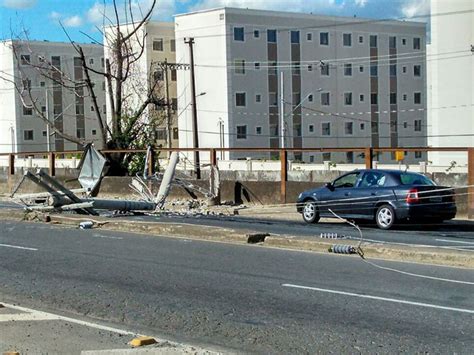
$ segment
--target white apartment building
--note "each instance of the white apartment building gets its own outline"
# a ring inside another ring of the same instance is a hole
[[[434,147],[474,147],[474,2],[470,0],[458,0],[454,1],[438,0],[431,0],[431,11],[433,15],[431,19],[431,41],[428,52],[428,69],[429,73],[428,82],[429,93],[428,110],[429,135],[428,144]],[[467,154],[460,152],[438,153],[430,151],[428,159],[435,165],[449,166],[453,161],[460,165],[467,164]]]
[[[385,21],[294,13],[228,8],[219,8],[175,16],[177,57],[185,62],[190,62],[188,45],[184,43],[184,38],[194,38],[194,50],[196,93],[204,93],[197,98],[199,147],[238,147],[242,148],[263,147],[325,147],[426,147],[426,24],[406,21]],[[181,114],[178,119],[180,147],[193,147],[190,77],[189,72],[178,72],[178,110]],[[364,156],[354,153],[315,153],[294,154],[294,159],[309,162],[361,162]],[[262,157],[269,158],[269,154],[245,152],[226,154],[224,158]],[[417,152],[406,155],[406,163],[426,159],[425,153]],[[377,157],[383,161],[393,160],[392,154]]]
[[[167,99],[167,90],[170,109],[171,143],[173,148],[178,146],[177,109],[177,70],[171,67],[167,70],[158,64],[166,62],[171,64],[176,62],[176,49],[173,23],[151,22],[146,23],[130,41],[131,48],[134,53],[140,53],[143,45],[143,53],[138,61],[133,64],[129,77],[124,86],[125,91],[122,104],[126,112],[134,113],[146,99],[149,86],[153,81],[157,82],[156,88],[160,97]],[[152,114],[158,123],[155,133],[156,143],[165,147],[167,146],[167,117],[168,113],[166,107],[159,107],[155,108],[150,106],[145,111],[143,119],[148,120]],[[110,46],[116,35],[116,27],[106,27],[105,32],[105,57],[110,58],[113,66],[113,60],[110,54]],[[123,33],[129,33],[133,28],[132,24],[120,26]],[[110,103],[107,99],[108,111],[108,119],[111,120],[110,109]]]
[[[44,114],[50,121],[54,122],[55,127],[71,136],[82,138],[101,147],[99,127],[91,100],[86,93],[85,97],[81,98],[77,96],[71,91],[59,85],[54,85],[53,81],[40,74],[38,70],[31,65],[39,65],[46,60],[51,63],[72,79],[79,81],[83,79],[83,73],[80,59],[70,43],[63,43],[43,41],[25,41],[8,40],[0,42],[0,152],[30,152],[75,150],[79,148],[77,144],[68,141],[55,134],[48,135],[48,130],[45,123],[39,118],[34,110],[23,105],[20,95],[12,82],[1,78],[13,79],[20,86],[26,82],[31,88],[33,98]],[[103,65],[103,49],[100,45],[84,44],[82,46],[89,65],[100,70]],[[101,77],[91,74],[91,78],[95,85],[100,109],[105,111],[105,86]],[[13,48],[16,48],[17,55],[14,54]]]

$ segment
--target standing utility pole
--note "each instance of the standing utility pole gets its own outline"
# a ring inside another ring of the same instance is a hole
[[[172,148],[172,137],[171,118],[170,102],[169,93],[169,87],[168,68],[168,64],[167,59],[165,59],[164,66],[165,75],[166,95],[166,122],[167,148]]]
[[[194,168],[196,179],[201,179],[200,164],[200,160],[199,151],[196,149],[199,148],[198,135],[197,109],[196,104],[195,74],[194,69],[194,57],[193,50],[194,38],[189,38],[184,40],[186,44],[189,44],[190,65],[191,83],[191,89],[192,119],[193,141],[193,146],[195,150],[194,153],[194,162],[195,166]]]
[[[281,74],[280,83],[280,126],[281,144],[281,148],[285,148],[285,135],[286,131],[285,127],[284,110],[285,101],[284,100],[284,74],[282,70]]]
[[[46,104],[45,102],[46,112],[46,116],[48,123],[46,126],[47,148],[47,152],[49,152],[51,151],[50,142],[50,126],[49,105],[49,100],[48,89],[45,89],[45,98]]]

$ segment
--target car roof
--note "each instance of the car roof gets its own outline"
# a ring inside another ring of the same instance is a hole
[[[411,173],[415,174],[422,175],[422,174],[416,172],[408,171],[404,171],[393,169],[355,169],[354,172],[356,171],[361,172],[382,172],[392,174],[396,174],[398,175],[402,173]]]

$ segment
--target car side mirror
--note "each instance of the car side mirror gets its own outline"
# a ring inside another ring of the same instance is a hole
[[[334,191],[334,187],[332,183],[330,182],[329,182],[325,184],[325,188],[326,186],[329,190]]]

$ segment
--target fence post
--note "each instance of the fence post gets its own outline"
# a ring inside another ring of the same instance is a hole
[[[151,176],[154,174],[155,160],[155,153],[152,147],[150,147],[150,148],[147,152],[148,155],[147,160],[148,164],[147,168],[148,172],[148,175]]]
[[[468,194],[468,204],[467,209],[468,215],[468,219],[474,219],[474,148],[468,148],[468,180],[467,178],[468,188],[467,190]]]
[[[285,150],[281,150],[280,152],[281,172],[281,176],[280,197],[280,202],[283,204],[287,203],[286,202],[286,190],[288,170],[288,166],[287,151]]]
[[[9,166],[9,170],[8,168],[9,176],[11,176],[15,174],[15,155],[13,154],[9,154],[9,160],[8,158]]]
[[[211,166],[215,167],[216,165],[217,167],[217,156],[216,149],[211,149],[210,152],[210,162]]]
[[[49,175],[51,176],[55,176],[55,159],[56,157],[54,152],[49,152],[48,156],[49,168]]]
[[[373,167],[373,149],[369,147],[365,148],[365,163],[366,169],[372,169]]]

